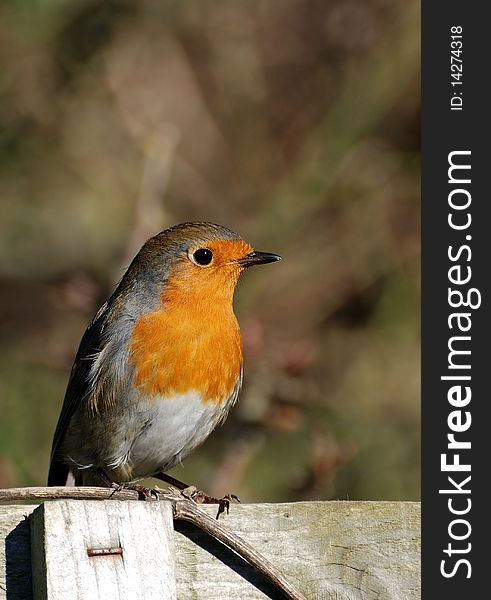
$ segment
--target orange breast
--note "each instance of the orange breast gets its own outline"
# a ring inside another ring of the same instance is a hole
[[[203,289],[196,295],[177,286],[170,286],[162,296],[162,305],[158,310],[141,316],[135,324],[131,342],[130,359],[135,367],[135,385],[144,393],[152,397],[159,395],[164,397],[196,390],[201,393],[204,401],[219,403],[226,401],[232,393],[240,373],[242,362],[242,345],[239,327],[232,308],[232,299],[214,298],[212,294],[203,294]]]

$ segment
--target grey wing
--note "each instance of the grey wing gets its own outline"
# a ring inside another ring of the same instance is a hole
[[[48,480],[48,485],[65,485],[69,471],[68,467],[59,455],[59,450],[72,416],[89,391],[90,382],[89,375],[93,364],[102,345],[102,334],[106,323],[108,306],[107,301],[100,309],[83,335],[71,372],[60,416],[55,430],[52,447]]]

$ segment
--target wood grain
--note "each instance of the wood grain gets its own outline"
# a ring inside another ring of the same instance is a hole
[[[420,507],[418,503],[402,502],[304,502],[283,504],[233,505],[221,524],[245,539],[285,574],[310,600],[416,600],[420,598]],[[195,527],[186,523],[176,522],[174,536],[177,590],[178,600],[198,599],[213,600],[280,598],[278,592],[260,575],[233,552]],[[32,512],[33,506],[0,506],[0,536],[6,540],[0,546],[0,597],[31,600],[29,527],[23,516]],[[216,515],[216,507],[202,507],[211,517]],[[160,503],[127,502],[130,506],[151,504],[158,507]]]
[[[172,506],[166,502],[83,501],[64,500],[41,504],[30,516],[33,595],[34,600],[64,600],[70,598],[81,600],[91,600],[99,598],[119,600],[134,600],[154,597],[176,600]]]

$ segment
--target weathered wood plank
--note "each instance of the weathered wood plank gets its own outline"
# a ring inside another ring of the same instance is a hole
[[[375,502],[304,502],[286,504],[234,505],[226,520],[227,526],[254,546],[278,567],[308,598],[346,600],[364,599],[416,600],[420,595],[420,511],[418,503]],[[190,546],[184,539],[177,542],[176,569],[180,598],[212,598],[216,600],[226,600],[231,598],[264,599],[272,589],[234,554],[214,544],[197,530],[186,525],[178,525],[175,529],[191,538],[196,543]],[[228,569],[223,568],[224,563],[229,565]]]
[[[420,508],[418,503],[392,502],[305,502],[282,504],[234,505],[222,523],[251,543],[282,571],[308,598],[329,600],[415,600],[420,598]],[[252,600],[278,597],[275,591],[235,554],[193,527],[183,523],[176,523],[174,536],[178,600],[197,598],[207,600]],[[23,515],[32,512],[29,506],[0,506],[0,537],[10,538],[9,543],[0,544],[0,597],[31,600],[30,585],[29,531]],[[204,507],[211,516],[216,513],[216,507]],[[130,502],[125,504],[133,506],[141,503]],[[7,547],[7,561],[4,552]]]
[[[99,598],[119,600],[132,600],[155,597],[176,600],[176,590],[174,560],[173,527],[172,507],[169,502],[141,502],[60,500],[55,502],[47,502],[37,508],[30,517],[31,527],[32,587],[34,600],[65,600],[69,598],[88,600]]]
[[[37,506],[35,505],[0,505],[0,599],[32,600],[31,571],[30,542],[30,526],[27,518]]]

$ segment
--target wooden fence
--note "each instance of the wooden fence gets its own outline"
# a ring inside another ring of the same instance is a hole
[[[88,600],[179,599],[228,600],[276,598],[284,597],[270,582],[230,549],[191,524],[173,520],[170,502],[130,502],[114,500],[55,500],[38,505],[22,504],[0,505],[0,598],[10,600]],[[233,505],[229,514],[220,518],[221,525],[241,536],[277,567],[290,582],[309,600],[417,600],[420,596],[420,505],[412,502],[338,502]],[[215,517],[216,507],[206,506],[201,509]]]

